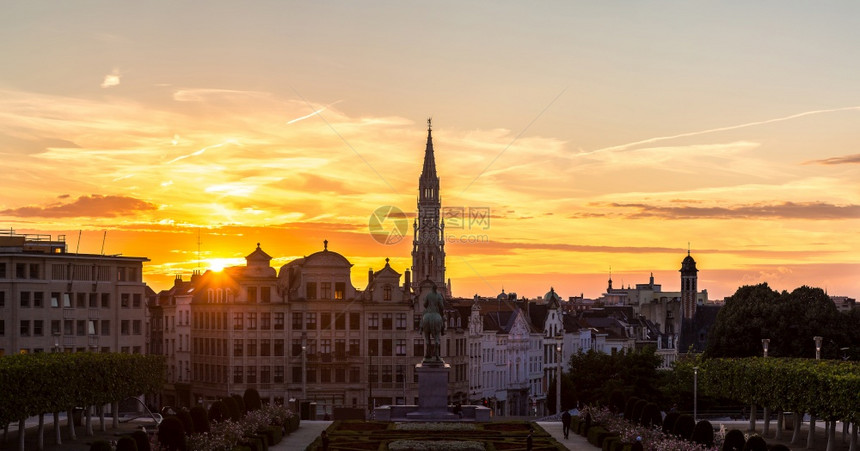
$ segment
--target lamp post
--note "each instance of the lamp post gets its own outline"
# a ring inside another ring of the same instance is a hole
[[[820,360],[820,353],[823,339],[824,338],[820,336],[817,336],[813,337],[815,343],[816,355],[816,360]]]
[[[768,352],[770,339],[762,339],[761,342],[762,342],[763,352],[763,357],[768,357]]]
[[[369,392],[368,401],[368,409],[370,413],[372,420],[373,408],[373,392],[372,394],[373,381],[371,377],[372,375],[372,358],[374,354],[374,350],[368,346],[368,394]]]
[[[770,416],[770,412],[769,407],[765,406],[763,408],[763,417],[764,422],[763,429],[763,435],[767,435],[769,432]],[[768,357],[768,353],[769,343],[770,339],[762,339],[763,355],[764,359]],[[779,426],[778,428],[778,434],[779,432]]]
[[[694,369],[694,406],[693,415],[694,421],[697,421],[697,379],[698,367],[696,366],[692,369]]]
[[[556,412],[560,414],[561,412],[561,387],[562,365],[562,337],[558,335],[556,344],[557,358],[557,363],[556,386]]]
[[[302,402],[306,401],[307,395],[307,344],[307,335],[303,331],[301,340],[302,358]]]

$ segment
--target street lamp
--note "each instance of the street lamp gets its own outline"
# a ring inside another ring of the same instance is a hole
[[[816,337],[813,337],[815,343],[816,353],[816,360],[820,360],[820,354],[823,337],[819,336],[814,336]]]
[[[557,357],[556,392],[556,412],[561,414],[561,390],[562,356],[562,336],[558,336],[556,345]]]
[[[697,378],[698,368],[697,366],[693,368],[694,370],[694,409],[693,413],[694,421],[697,421]]]
[[[768,352],[770,339],[762,339],[761,342],[762,342],[763,352],[763,357],[768,357]]]
[[[306,369],[307,365],[307,335],[303,331],[301,340],[302,358],[302,403],[307,399],[307,373]]]

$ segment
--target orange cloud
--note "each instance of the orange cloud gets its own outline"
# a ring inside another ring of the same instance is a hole
[[[110,195],[106,196],[96,194],[89,196],[82,196],[70,203],[57,203],[46,206],[32,206],[22,207],[0,211],[2,215],[21,217],[62,218],[81,217],[116,217],[142,211],[150,211],[158,209],[155,204],[131,197]]]

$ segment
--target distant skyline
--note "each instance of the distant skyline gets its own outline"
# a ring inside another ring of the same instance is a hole
[[[324,240],[353,263],[353,285],[364,288],[368,268],[381,269],[387,257],[399,273],[411,266],[411,218],[406,238],[392,246],[379,243],[369,234],[369,220],[377,207],[394,206],[413,215],[426,135],[426,118],[431,116],[443,207],[489,213],[489,220],[448,228],[447,272],[455,296],[492,296],[504,289],[530,298],[553,288],[562,296],[600,296],[611,266],[614,286],[646,283],[651,272],[667,291],[679,290],[679,267],[689,245],[700,270],[698,284],[715,300],[730,295],[741,285],[765,282],[780,290],[811,284],[836,295],[860,296],[860,61],[856,57],[860,5],[849,1],[814,4],[775,2],[665,2],[429,3],[169,2],[87,1],[68,3],[36,1],[5,3],[0,20],[0,156],[2,160],[0,228],[25,233],[65,234],[71,251],[99,253],[106,230],[105,253],[148,257],[143,279],[157,291],[169,287],[176,274],[240,263],[259,243],[278,265],[322,249]]]

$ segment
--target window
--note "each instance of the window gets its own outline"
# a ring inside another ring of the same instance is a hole
[[[87,298],[86,293],[76,293],[76,308],[86,308],[86,300]]]
[[[329,282],[322,282],[320,285],[321,291],[320,299],[331,299],[331,283]]]
[[[57,336],[61,335],[61,321],[59,320],[52,320],[51,323],[51,331],[52,335]]]
[[[262,357],[267,357],[271,355],[271,340],[269,339],[261,339],[260,350],[260,354],[258,354]]]
[[[306,313],[306,329],[309,330],[316,330],[317,326],[317,317],[316,313]]]
[[[260,301],[263,303],[270,303],[271,301],[271,288],[267,286],[265,286],[260,288]]]
[[[136,293],[132,295],[132,304],[133,308],[141,308],[141,295],[140,293]]]
[[[110,294],[108,293],[102,293],[101,296],[101,308],[105,309],[109,309],[110,307]]]
[[[396,317],[396,321],[395,325],[397,330],[406,330],[407,326],[407,315],[404,313],[397,313]]]
[[[406,340],[404,339],[397,339],[396,342],[395,351],[397,356],[406,356]]]
[[[379,355],[378,348],[379,350],[379,340],[377,339],[369,339],[368,342],[368,355],[371,356],[375,356]]]
[[[44,299],[44,293],[42,292],[34,292],[33,295],[33,307],[35,307],[40,308],[44,306],[43,297]]]
[[[64,335],[73,335],[74,324],[74,320],[64,320],[63,324],[64,328]]]
[[[325,355],[330,355],[332,351],[331,346],[331,339],[321,339],[321,341],[320,352]]]
[[[20,336],[25,337],[30,335],[30,321],[28,320],[21,320],[20,323]]]
[[[5,320],[0,319],[0,336],[5,336]],[[0,353],[0,357],[1,356],[4,354]]]
[[[382,366],[382,382],[384,383],[388,383],[392,382],[392,367],[389,365],[386,365]]]
[[[39,279],[40,277],[40,269],[39,264],[30,264],[29,267],[29,278],[32,279]]]
[[[0,290],[0,308],[5,307],[5,291]]]
[[[336,368],[335,371],[335,382],[338,383],[345,383],[346,381],[346,372],[344,368]]]
[[[361,355],[360,350],[360,340],[358,339],[349,339],[349,355],[355,357],[357,357]]]
[[[386,339],[382,340],[382,356],[391,356],[392,354],[392,348],[393,348],[392,344],[393,344],[391,339]]]
[[[243,340],[241,339],[234,339],[233,342],[233,356],[236,357],[242,357],[243,355]]]
[[[317,299],[316,288],[316,283],[314,282],[307,282],[306,287],[306,298],[309,299]]]
[[[274,341],[274,356],[280,356],[280,357],[284,356],[284,352],[285,340],[283,339],[277,339],[275,340]]]
[[[383,300],[388,301],[392,300],[391,299],[391,294],[392,290],[390,285],[385,285],[383,289]]]
[[[101,335],[104,336],[110,336],[110,320],[102,320],[101,323]]]
[[[129,308],[130,304],[130,297],[128,293],[123,293],[119,296],[121,296],[121,307],[124,308]]]
[[[43,336],[43,320],[34,320],[33,323],[33,335],[36,336]]]
[[[341,359],[346,356],[346,339],[335,339],[335,354],[336,358]]]
[[[301,383],[302,381],[302,370],[301,366],[296,366],[292,367],[292,382],[295,383]]]
[[[276,312],[274,315],[274,329],[277,330],[284,330],[285,314],[282,312]]]
[[[306,373],[306,377],[307,383],[316,383],[316,370],[313,368],[308,368]]]
[[[274,383],[283,383],[284,381],[284,367],[282,366],[275,366],[274,369]]]
[[[356,331],[360,330],[360,313],[358,312],[350,312],[349,315],[350,319],[349,317],[350,324],[349,326],[350,330]]]
[[[233,378],[233,382],[236,383],[242,383],[243,381],[243,367],[241,366],[234,366]]]
[[[248,339],[247,341],[247,345],[246,349],[247,351],[247,356],[252,357],[256,357],[257,355],[257,340],[255,339]]]
[[[246,368],[246,383],[247,383],[251,384],[256,383],[256,372],[257,368],[254,366],[250,366]]]
[[[377,313],[370,313],[368,316],[368,329],[371,330],[378,330],[379,328],[379,314]]]
[[[31,300],[30,302],[31,293],[29,292],[24,291],[20,292],[20,307],[29,308]]]
[[[252,286],[248,286],[250,287],[247,287],[247,301],[250,303],[256,303],[257,301],[257,294],[258,292],[257,287]]]
[[[88,320],[87,329],[87,334],[93,336],[97,335],[98,325],[98,321],[96,320]]]
[[[26,277],[26,265],[22,263],[17,263],[16,266],[16,278],[21,279],[27,278]]]
[[[345,295],[345,282],[336,282],[335,284],[334,299],[337,300],[343,300]]]
[[[382,318],[382,329],[385,330],[392,330],[393,326],[393,314],[391,313],[383,313]]]
[[[405,369],[401,366],[397,366],[396,371],[396,382],[399,383],[403,383],[405,379],[404,370]]]
[[[261,366],[260,369],[260,383],[265,384],[266,384],[270,383],[271,379],[271,367],[269,366]]]
[[[294,330],[302,330],[303,323],[302,314],[303,313],[295,312],[292,315],[292,321],[291,328]]]
[[[424,344],[423,339],[414,339],[413,342],[413,356],[423,356],[424,354]]]
[[[5,279],[6,277],[6,263],[0,263],[0,279]]]
[[[132,327],[132,333],[135,335],[141,335],[141,320],[133,320]]]
[[[96,293],[90,293],[89,296],[89,300],[88,304],[89,308],[98,308],[98,294]]]
[[[261,315],[261,322],[260,326],[261,330],[270,330],[271,328],[271,313],[269,312],[262,312]]]
[[[301,339],[293,339],[291,343],[291,355],[292,357],[296,357],[300,356],[302,352],[302,348]]]
[[[257,328],[257,314],[254,312],[248,312],[247,315],[248,330],[256,330]]]
[[[234,312],[234,324],[233,326],[234,330],[242,330],[243,326],[243,314],[240,312]]]
[[[359,383],[360,381],[360,368],[356,367],[351,367],[349,373],[349,382],[352,383]]]
[[[327,330],[331,328],[331,313],[329,312],[322,312],[321,314],[320,312],[321,326],[322,330]]]
[[[335,316],[335,328],[338,330],[345,330],[346,328],[346,313],[341,312]]]
[[[331,381],[331,372],[329,368],[325,367],[324,368],[320,368],[320,382],[323,383],[330,383]]]

